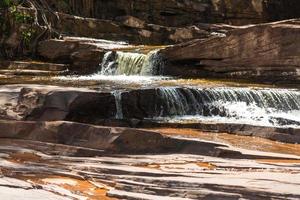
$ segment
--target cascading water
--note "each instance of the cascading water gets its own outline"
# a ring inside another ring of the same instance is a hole
[[[147,54],[136,53],[128,52],[116,52],[110,51],[112,52],[107,52],[104,56],[101,66],[101,70],[100,74],[103,75],[141,75],[145,76],[156,75],[158,72],[160,67],[159,66],[161,63],[159,57],[158,55],[157,57],[157,51],[152,51]]]
[[[142,90],[147,87],[156,91],[156,102],[143,102],[152,106],[148,108],[156,110],[145,114],[145,118],[149,118],[157,120],[182,122],[186,120],[201,121],[203,120],[215,122],[230,123],[249,124],[267,126],[275,126],[300,127],[300,91],[287,89],[263,89],[222,87],[198,88],[195,87],[202,84],[187,83],[159,76],[163,70],[164,63],[158,51],[153,51],[147,54],[129,52],[111,51],[106,53],[101,64],[101,70],[97,73],[89,76],[75,77],[76,80],[91,80],[108,81],[109,87],[119,90],[113,93],[116,100],[116,119],[122,119],[127,118],[127,108],[122,109],[122,103],[123,99],[120,90],[126,89],[119,85],[125,85],[129,82],[128,86],[130,91],[137,86],[131,83],[139,83],[138,87]],[[175,85],[177,87],[164,87],[155,89],[157,86],[166,84]],[[132,117],[139,117],[145,113],[137,115]]]
[[[300,126],[300,92],[295,90],[279,89],[262,89],[238,88],[208,88],[204,89],[190,88],[158,88],[158,95],[161,103],[157,105],[159,116],[155,117],[158,120],[181,121],[186,120],[207,120],[211,121],[249,124],[269,126]]]
[[[118,119],[123,119],[122,104],[122,92],[120,91],[115,91],[111,93],[114,95],[116,104],[116,113],[115,118]]]

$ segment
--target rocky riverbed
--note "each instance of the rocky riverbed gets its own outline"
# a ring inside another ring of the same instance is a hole
[[[288,150],[288,145],[274,143],[266,141],[255,141],[255,146],[263,145],[272,148],[282,147],[272,151],[276,153],[258,151],[253,147],[247,150],[232,146],[222,145],[225,153],[218,156],[209,156],[190,154],[158,154],[154,155],[144,154],[134,155],[114,154],[104,155],[102,151],[98,151],[73,146],[23,140],[1,139],[1,196],[13,199],[42,199],[45,195],[50,199],[238,199],[242,198],[249,199],[299,199],[299,170],[300,156],[284,153],[279,149]],[[290,150],[299,150],[299,145],[291,145]],[[231,158],[235,153],[243,155],[238,158]],[[241,142],[243,138],[238,139],[232,136],[227,137]],[[215,135],[215,138],[223,138],[224,136]],[[90,154],[97,157],[84,157]],[[197,146],[194,146],[193,150],[197,151]],[[174,131],[168,130],[169,134]]]
[[[93,200],[142,199],[164,199],[168,200],[199,199],[300,199],[300,26],[299,13],[300,3],[296,0],[240,0],[236,1],[214,0],[168,0],[163,2],[159,0],[146,1],[140,0],[98,0],[58,1],[28,0],[22,1],[8,0],[0,3],[0,199],[18,200],[23,199],[89,199]]]

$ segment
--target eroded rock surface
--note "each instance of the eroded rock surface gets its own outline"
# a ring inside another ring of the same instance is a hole
[[[10,8],[9,1],[1,2],[0,15],[0,58],[26,61],[0,61],[0,83],[21,83],[17,85],[0,85],[0,199],[92,199],[114,200],[119,199],[164,199],[168,200],[201,199],[300,199],[300,146],[295,143],[300,143],[299,90],[293,89],[250,88],[250,84],[244,89],[230,88],[224,83],[210,83],[208,88],[202,85],[203,81],[168,79],[164,77],[123,77],[123,71],[128,75],[137,75],[132,67],[148,71],[158,71],[147,75],[166,75],[170,76],[240,79],[280,84],[290,83],[299,89],[300,77],[300,23],[298,19],[266,24],[243,26],[232,26],[272,21],[299,16],[300,3],[296,0],[164,0],[75,0],[49,0],[51,10],[45,1],[35,1],[36,10],[27,2]],[[101,72],[101,62],[110,54],[117,58],[107,60],[106,66],[125,67],[121,73],[112,73],[112,78]],[[225,122],[207,121],[183,121],[180,117],[198,116],[227,118]],[[263,123],[258,125],[249,121],[235,122],[245,116]],[[186,42],[190,42],[167,47],[162,45]],[[121,128],[119,126],[147,128],[152,129]],[[64,85],[69,87],[41,85],[41,84]],[[92,76],[77,76],[77,74],[92,74]],[[40,85],[27,85],[23,83],[36,83]],[[210,24],[219,22],[231,24]]]
[[[275,23],[244,27],[232,31],[225,37],[218,37],[206,40],[198,40],[175,46],[162,50],[163,56],[169,61],[169,65],[165,66],[164,70],[164,74],[181,76],[204,77],[234,78],[239,79],[248,79],[264,82],[298,84],[300,79],[299,73],[300,67],[300,59],[299,55],[300,49],[299,40],[300,42],[299,20],[292,20],[290,21],[284,21]]]
[[[1,119],[26,120],[48,121],[55,120],[62,120],[66,119],[84,121],[94,120],[113,117],[116,109],[114,96],[110,93],[104,92],[99,92],[82,88],[70,88],[53,86],[33,85],[10,85],[10,86],[1,86]]]
[[[239,25],[251,23],[257,23],[299,17],[299,2],[296,0],[289,0],[288,2],[284,0],[272,0],[268,1],[258,0],[203,0],[197,1],[189,0],[185,1],[173,0],[169,0],[162,2],[159,0],[153,0],[149,2],[141,0],[113,0],[108,2],[104,0],[83,0],[74,2],[70,0],[65,2],[55,0],[51,0],[50,5],[57,10],[82,16],[105,19],[117,19],[123,16],[130,15],[136,17],[149,23],[153,23],[170,26],[180,26],[188,24],[195,24],[200,22],[211,23],[219,22],[235,24]]]
[[[198,91],[190,89],[179,89],[182,93],[174,94],[167,90],[171,96],[163,96],[167,94],[161,92],[164,88],[132,90],[122,92],[119,99],[114,92],[99,91],[92,89],[37,85],[9,85],[0,87],[1,104],[1,114],[0,116],[2,120],[38,121],[57,121],[64,120],[83,123],[111,126],[140,127],[171,127],[194,128],[201,130],[213,132],[224,132],[241,135],[253,136],[267,138],[272,140],[290,143],[300,143],[300,133],[297,125],[298,121],[289,120],[289,118],[276,119],[273,123],[261,125],[257,122],[248,123],[208,121],[200,120],[196,121],[178,122],[171,120],[182,115],[189,115],[200,114],[207,117],[219,117],[223,115],[229,119],[231,115],[237,114],[213,104],[212,95],[209,102],[202,98],[210,88],[205,88],[196,95],[190,95]],[[290,112],[290,109],[297,111],[298,108],[297,95],[296,91],[290,94],[291,99],[287,102],[287,96],[281,96],[286,100],[281,102],[280,107],[274,105],[272,101],[268,102],[264,101],[264,106],[270,106],[271,109],[287,109],[286,112]],[[258,95],[247,99],[252,100],[256,98],[260,95],[264,96],[269,93],[257,93]],[[178,99],[169,99],[177,95],[183,97]],[[243,89],[238,95],[243,100],[242,95]],[[273,91],[276,97],[283,93],[277,93]],[[230,90],[228,94],[232,94],[235,92]],[[27,124],[20,123],[20,127]],[[31,126],[26,131],[31,131]],[[262,103],[258,99],[256,103]],[[268,96],[269,100],[274,97]],[[237,103],[240,100],[235,99]],[[246,92],[244,95],[249,96]],[[166,117],[165,121],[162,117]],[[248,104],[254,103],[251,101]]]
[[[186,153],[207,155],[212,156],[235,157],[240,157],[241,153],[231,150],[226,150],[226,146],[207,142],[203,142],[195,140],[191,140],[177,139],[163,136],[157,132],[125,128],[117,128],[96,126],[71,122],[65,122],[61,121],[55,122],[41,122],[19,121],[0,121],[0,127],[2,131],[0,135],[1,138],[24,139],[22,140],[38,141],[56,144],[63,144],[78,147],[88,148],[97,150],[101,150],[100,155],[107,153],[130,154],[153,153]]]
[[[58,199],[83,199],[87,197],[93,199],[108,199],[112,198],[121,199],[210,199],[299,199],[299,156],[259,152],[252,152],[254,158],[258,156],[267,157],[272,155],[273,159],[227,159],[198,155],[180,154],[158,155],[126,155],[102,156],[94,158],[84,157],[72,157],[72,146],[61,145],[60,150],[56,152],[53,144],[19,140],[1,139],[0,158],[1,173],[0,186],[1,194],[5,194],[7,198],[18,198],[22,197],[30,199],[39,199],[41,194],[47,194],[49,198]]]
[[[87,18],[59,13],[58,14],[60,18],[60,23],[56,25],[56,28],[62,32],[72,36],[104,39],[129,42],[133,44],[140,44],[157,45],[178,43],[197,38],[208,38],[214,31],[219,32],[226,32],[226,30],[235,28],[227,25],[220,25],[200,24],[181,26],[183,27],[164,26],[155,24],[149,24],[137,18],[130,16],[126,16],[120,17],[118,21],[91,18]]]
[[[152,127],[161,127],[184,128],[188,128],[197,129],[203,131],[217,133],[226,133],[244,136],[258,137],[262,138],[266,138],[274,141],[278,141],[288,143],[292,143],[292,144],[300,142],[300,128],[286,128],[259,126],[243,124],[225,123],[218,123],[214,122],[208,123],[208,122],[174,123],[158,123],[145,121],[140,123],[139,126],[151,128]]]

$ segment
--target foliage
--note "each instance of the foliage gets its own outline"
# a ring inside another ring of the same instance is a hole
[[[10,13],[14,16],[14,19],[16,23],[23,23],[30,24],[34,22],[34,19],[30,14],[17,10],[17,7],[13,5],[10,9]]]
[[[0,8],[3,8],[1,9],[6,8],[7,8],[11,6],[13,3],[11,0],[1,0],[0,3]]]
[[[22,32],[22,39],[26,47],[29,47],[32,40],[33,39],[36,32],[33,28],[29,28],[23,31]]]
[[[58,17],[56,13],[51,10],[47,3],[47,0],[0,0],[0,57],[9,58],[16,56],[25,54],[35,56],[36,51],[38,42],[46,38],[57,37],[60,35],[57,33],[52,29],[52,25]],[[14,42],[9,44],[8,45],[7,40],[13,34],[18,37],[13,37]],[[50,18],[49,15],[53,15]],[[50,20],[55,19],[52,21]]]

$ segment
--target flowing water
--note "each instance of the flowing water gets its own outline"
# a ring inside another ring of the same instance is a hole
[[[115,96],[116,102],[116,114],[115,118],[118,119],[123,119],[122,104],[122,92],[120,91],[114,91],[113,94]]]
[[[117,52],[112,51],[108,52],[105,54],[101,65],[101,69],[100,74],[103,75],[138,75],[145,76],[156,75],[159,73],[159,69],[160,63],[159,58],[157,55],[157,51],[155,50],[156,51],[152,51],[147,54],[127,52],[121,52],[117,51]]]
[[[156,120],[170,121],[177,122],[190,120],[195,121],[207,121],[227,123],[232,123],[249,124],[267,126],[287,126],[296,127],[300,126],[300,92],[296,90],[280,89],[261,89],[239,88],[225,88],[221,87],[211,88],[167,88],[159,88],[159,94],[162,98],[162,103],[160,106],[160,116],[157,116]]]
[[[160,57],[158,51],[154,50],[146,54],[133,52],[110,51],[106,53],[101,64],[99,66],[99,72],[88,76],[75,77],[73,80],[89,81],[93,80],[102,81],[110,81],[111,88],[116,85],[127,85],[126,87],[131,90],[155,89],[158,101],[153,109],[157,110],[156,116],[153,116],[152,120],[174,122],[178,123],[189,121],[206,121],[228,123],[232,123],[249,124],[265,126],[288,127],[300,127],[300,91],[291,89],[267,88],[253,88],[248,85],[240,87],[233,87],[227,84],[212,83],[208,84],[200,81],[191,81],[169,77],[160,76],[164,63]],[[127,117],[122,114],[122,92],[111,90],[115,97],[117,110],[116,119],[122,119]],[[65,77],[62,79],[72,79],[72,77]]]

